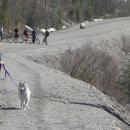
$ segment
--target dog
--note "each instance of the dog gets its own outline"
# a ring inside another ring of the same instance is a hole
[[[85,29],[86,26],[85,23],[81,23],[80,25],[80,29]]]
[[[31,93],[30,88],[29,90],[27,83],[26,85],[24,80],[24,83],[21,83],[21,80],[18,86],[18,94],[21,101],[21,108],[25,109],[23,110],[30,109],[28,105],[30,98]]]

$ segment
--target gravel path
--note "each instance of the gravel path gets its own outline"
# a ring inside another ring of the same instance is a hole
[[[66,74],[59,71],[55,70],[44,64],[38,63],[29,59],[28,57],[39,57],[42,55],[54,55],[65,50],[69,47],[74,48],[79,47],[84,44],[90,39],[95,42],[93,42],[94,46],[98,46],[98,41],[112,37],[117,37],[121,35],[121,33],[130,34],[130,18],[129,17],[125,18],[121,18],[115,19],[105,20],[98,22],[86,22],[87,28],[84,30],[80,30],[78,25],[72,27],[65,30],[52,33],[49,37],[48,41],[49,45],[42,45],[20,44],[14,43],[10,44],[5,42],[0,45],[0,51],[2,54],[2,58],[8,70],[13,78],[17,83],[21,80],[22,81],[26,81],[30,88],[32,93],[31,98],[29,105],[31,109],[25,111],[20,108],[20,103],[17,92],[17,88],[8,77],[5,81],[0,80],[0,106],[1,104],[0,113],[0,130],[130,130],[130,121],[129,116],[120,105],[113,101],[108,97],[103,94],[98,90],[92,86],[81,81],[72,78]],[[42,40],[42,36],[38,37]]]

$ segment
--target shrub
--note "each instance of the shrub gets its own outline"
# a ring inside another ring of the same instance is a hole
[[[127,95],[128,93],[129,98],[128,103],[130,103],[130,65],[127,65],[129,66],[125,69],[124,69],[123,73],[118,82],[118,87],[123,90]]]
[[[60,61],[62,68],[61,66],[63,72],[67,73],[73,77],[84,81],[93,85],[97,87],[105,93],[110,93],[109,91],[112,86],[114,85],[117,80],[118,75],[119,71],[118,70],[118,66],[113,58],[108,54],[99,50],[88,45],[88,46],[86,45],[85,47],[79,48],[75,50],[68,50],[60,55]]]
[[[61,53],[60,56],[60,63],[62,70],[63,71],[73,77],[79,79],[88,83],[94,86],[100,90],[104,93],[115,98],[117,101],[123,104],[126,104],[128,100],[128,93],[130,96],[130,66],[128,69],[127,67],[128,63],[130,49],[129,48],[130,44],[129,43],[130,41],[126,35],[122,35],[119,39],[112,38],[111,40],[101,41],[101,43],[100,44],[102,48],[98,49],[91,46],[92,45],[94,45],[90,42],[88,42],[87,45],[83,46],[82,48],[78,48],[74,50],[68,49],[65,53]],[[122,71],[125,67],[128,71]],[[121,84],[122,82],[124,85],[123,87]]]

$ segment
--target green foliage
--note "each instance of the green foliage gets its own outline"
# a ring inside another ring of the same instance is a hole
[[[92,8],[92,4],[91,0],[88,0],[88,4],[86,13],[86,17],[90,22],[92,20],[93,14]]]
[[[127,94],[128,94],[130,98],[130,64],[123,72],[123,74],[117,84],[117,87],[121,89]]]
[[[80,22],[81,20],[81,11],[82,11],[80,7],[81,5],[80,1],[78,0],[75,6],[75,18],[76,22]]]
[[[18,0],[13,1],[15,0],[3,0],[1,1],[0,12],[0,24],[1,24],[5,27],[10,29],[14,27],[16,25],[20,25],[22,24],[21,17],[20,5],[20,1]]]
[[[31,26],[39,27],[48,26],[52,26],[52,25],[57,28],[60,28],[62,25],[62,21],[64,20],[73,22],[78,23],[76,22],[81,22],[87,20],[91,21],[94,18],[98,18],[102,17],[107,18],[111,18],[115,16],[125,16],[129,15],[129,8],[130,2],[126,3],[118,0],[23,0],[0,0],[0,24],[4,25],[6,27],[11,28],[17,25],[22,26],[23,24],[27,24]],[[121,11],[116,11],[119,10]]]

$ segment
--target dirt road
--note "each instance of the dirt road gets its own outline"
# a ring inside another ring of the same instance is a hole
[[[31,98],[29,105],[31,109],[25,111],[20,108],[20,103],[17,92],[17,88],[10,79],[9,77],[5,80],[0,80],[0,106],[1,104],[0,113],[0,130],[71,130],[130,130],[130,120],[128,115],[121,106],[116,103],[112,101],[106,96],[92,86],[81,81],[72,78],[66,74],[53,69],[43,63],[47,61],[41,61],[39,63],[34,60],[31,60],[31,57],[38,57],[40,61],[41,56],[46,55],[54,55],[65,50],[69,47],[75,48],[84,44],[89,40],[93,41],[94,46],[98,46],[98,41],[112,37],[117,37],[121,35],[121,33],[130,34],[130,17],[126,18],[122,18],[99,21],[100,22],[86,22],[86,29],[82,30],[79,29],[79,25],[74,26],[65,30],[60,31],[50,34],[48,41],[49,45],[35,45],[29,44],[7,43],[5,42],[0,45],[0,51],[2,54],[2,59],[4,62],[8,71],[9,71],[15,82],[18,84],[19,81],[26,81],[30,88],[32,93]],[[38,37],[42,40],[42,36]]]

